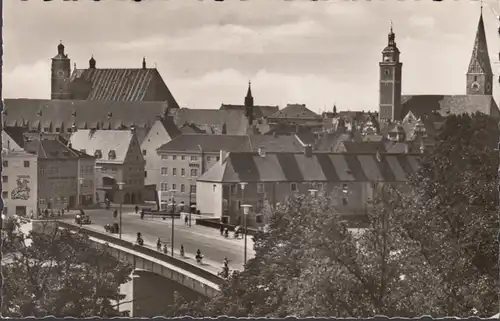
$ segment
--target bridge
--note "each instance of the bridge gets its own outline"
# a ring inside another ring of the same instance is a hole
[[[124,304],[123,309],[131,311],[131,316],[152,316],[159,315],[166,302],[171,300],[173,291],[178,291],[186,297],[195,299],[200,296],[208,298],[217,295],[223,280],[216,274],[222,270],[222,261],[226,256],[229,260],[230,270],[241,270],[243,266],[243,240],[220,237],[220,232],[214,229],[195,225],[191,227],[185,226],[183,220],[176,219],[174,225],[174,256],[170,254],[171,220],[149,217],[142,220],[136,213],[123,213],[122,218],[122,238],[117,234],[111,234],[104,231],[103,225],[113,222],[112,214],[103,210],[87,211],[92,220],[92,224],[80,226],[74,225],[74,215],[66,215],[62,218],[50,221],[32,221],[34,230],[40,230],[42,224],[46,230],[48,224],[53,228],[61,228],[85,234],[98,246],[107,246],[113,256],[121,260],[129,263],[134,267],[134,271],[131,282],[123,287],[128,301],[147,295],[149,299],[144,301],[142,305]],[[168,247],[168,255],[156,249],[156,240],[158,236]],[[142,246],[135,244],[136,234],[140,230],[146,243]],[[198,264],[195,259],[195,251],[199,248],[204,256],[202,264]],[[254,256],[253,243],[249,237],[248,250],[249,258]],[[181,243],[185,249],[185,256],[181,257],[179,250]]]

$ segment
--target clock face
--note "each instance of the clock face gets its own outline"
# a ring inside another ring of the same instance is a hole
[[[57,75],[61,77],[64,76],[64,72],[61,70],[60,69],[57,73]]]

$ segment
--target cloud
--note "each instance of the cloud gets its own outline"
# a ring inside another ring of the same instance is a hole
[[[39,60],[33,64],[27,65],[20,64],[10,71],[4,69],[3,76],[3,89],[4,98],[33,98],[46,99],[50,98],[50,66],[47,60]]]

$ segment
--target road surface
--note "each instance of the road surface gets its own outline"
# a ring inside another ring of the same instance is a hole
[[[199,249],[204,257],[203,262],[221,269],[224,258],[228,257],[230,269],[242,270],[244,259],[244,239],[234,239],[231,232],[229,238],[225,238],[221,236],[219,230],[197,225],[193,222],[192,227],[184,226],[184,219],[174,219],[174,245],[175,251],[177,254],[182,243],[186,256],[194,258],[197,249]],[[131,241],[135,241],[137,232],[141,232],[146,244],[155,247],[157,238],[160,237],[161,241],[167,243],[169,254],[171,250],[171,217],[164,220],[146,215],[142,221],[139,215],[134,213],[132,209],[128,209],[122,213],[122,238]],[[111,224],[115,222],[119,223],[119,218],[113,219],[112,210],[98,209],[96,210],[86,210],[85,213],[91,217],[92,224],[83,226],[100,232],[104,232],[104,224]],[[247,259],[253,258],[254,254],[252,236],[249,235],[247,241]],[[62,220],[72,223],[74,222],[74,214],[65,215]]]

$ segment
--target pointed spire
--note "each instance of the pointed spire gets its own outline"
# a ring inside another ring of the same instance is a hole
[[[146,69],[146,61],[144,56],[143,58],[142,65],[142,69]]]
[[[468,73],[477,74],[484,74],[491,75],[493,74],[490,60],[488,50],[485,30],[483,18],[481,9],[481,12],[479,20],[471,58],[468,70]]]
[[[96,67],[96,61],[93,56],[92,54],[90,61],[89,59],[89,68],[91,69],[95,69]]]
[[[391,19],[390,24],[390,31],[388,35],[388,46],[396,46],[395,39],[395,35],[393,31],[393,23]]]
[[[58,46],[58,53],[62,55],[64,55],[64,50],[65,48],[63,44],[62,45],[62,40],[60,40],[60,44]]]
[[[248,84],[247,96],[245,97],[249,98],[247,97],[252,97],[251,88],[251,81],[249,81]]]

